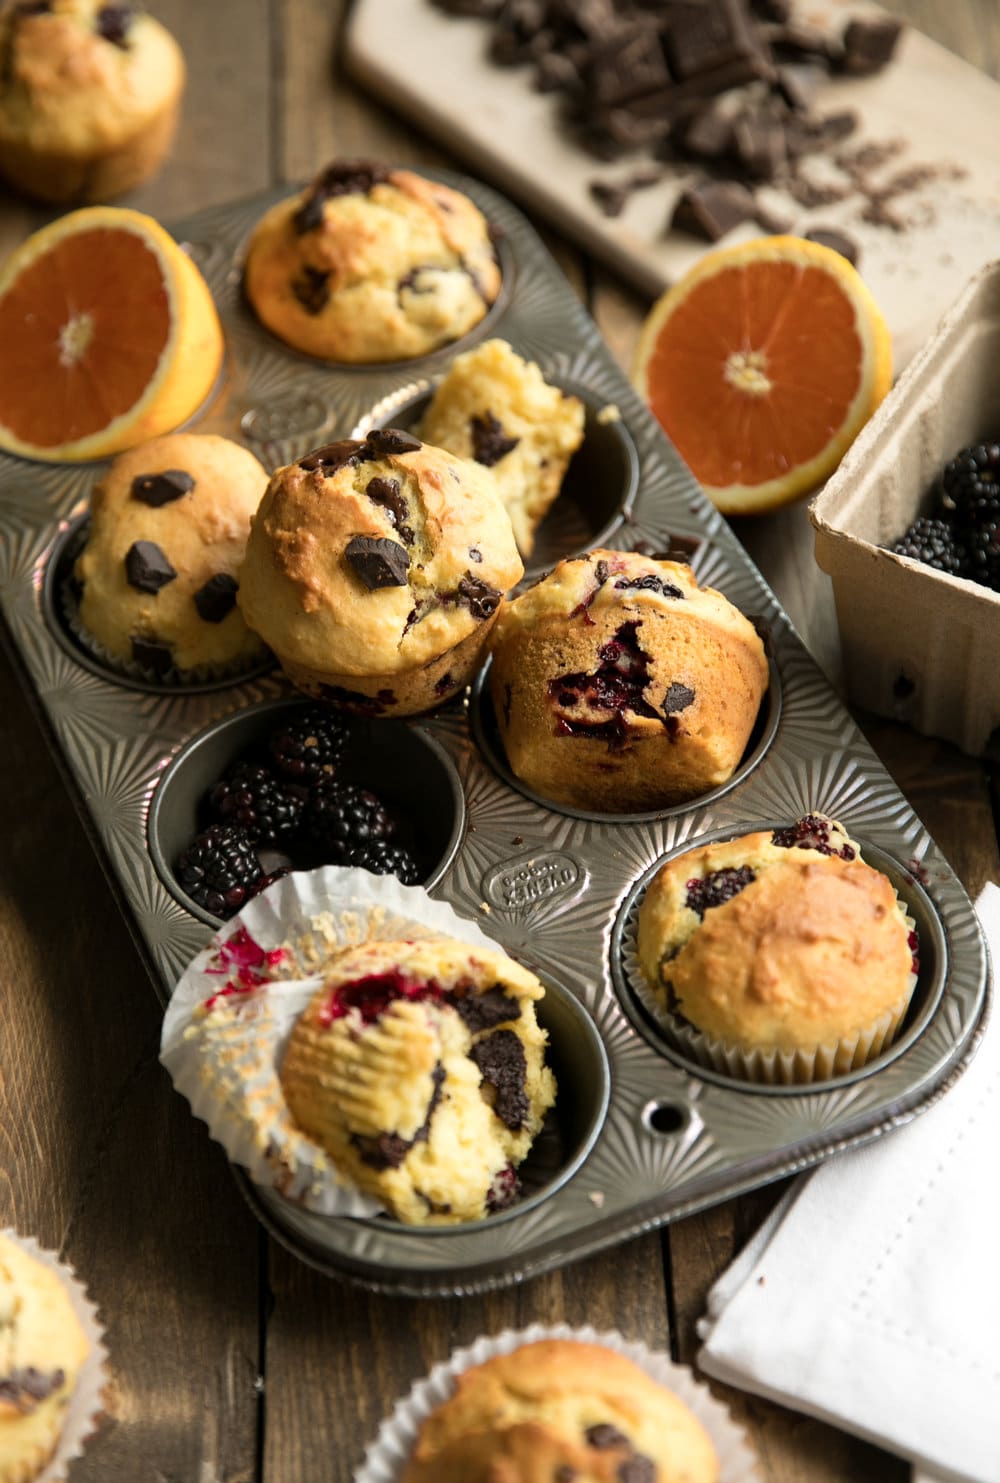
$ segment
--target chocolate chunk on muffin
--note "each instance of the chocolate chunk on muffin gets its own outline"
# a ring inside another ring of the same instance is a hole
[[[835,821],[814,813],[786,828],[758,832],[688,851],[665,864],[647,888],[638,916],[637,951],[644,978],[674,1019],[680,1046],[717,1068],[763,1081],[810,1081],[862,1066],[891,1042],[905,1014],[916,979],[917,936],[888,878],[862,860],[859,847]]]
[[[104,201],[131,189],[158,169],[172,142],[185,80],[185,65],[179,46],[162,25],[138,6],[104,4],[97,0],[9,0],[0,14],[0,173],[16,188],[44,200],[62,203]]]
[[[420,357],[464,335],[482,320],[500,291],[500,273],[486,222],[478,208],[462,193],[412,172],[362,161],[338,161],[326,168],[304,192],[271,208],[253,231],[246,262],[245,285],[248,298],[263,324],[287,343],[309,355],[349,363],[376,363]]]
[[[674,1393],[652,1379],[626,1356],[604,1346],[567,1339],[545,1339],[492,1358],[458,1375],[454,1394],[430,1413],[422,1426],[401,1483],[520,1483],[568,1483],[572,1480],[591,1480],[595,1483],[717,1483],[720,1463],[703,1425]]]
[[[226,669],[259,660],[266,652],[259,638],[247,628],[236,604],[238,567],[242,560],[252,516],[267,485],[267,473],[249,450],[215,435],[172,434],[151,441],[118,456],[93,490],[87,542],[75,565],[75,579],[80,584],[79,621],[84,632],[113,660],[157,674]]]
[[[751,623],[719,591],[700,587],[688,566],[631,553],[599,550],[565,562],[506,608],[493,635],[490,686],[497,722],[511,769],[528,786],[555,803],[608,812],[641,811],[691,799],[728,780],[742,757],[768,685],[768,668],[763,646]]]
[[[492,469],[500,496],[510,516],[519,549],[524,557],[531,555],[538,526],[559,494],[571,457],[583,441],[585,414],[581,401],[546,382],[539,366],[520,357],[504,340],[491,340],[457,357],[436,392],[421,422],[420,433],[430,442]]]
[[[441,704],[465,685],[475,669],[507,593],[523,573],[510,523],[488,472],[397,429],[373,429],[365,439],[333,443],[274,473],[255,519],[240,577],[239,603],[248,624],[272,647],[292,681],[306,692],[368,715],[410,714]]]
[[[555,1097],[555,1081],[544,1061],[546,1038],[535,1017],[535,1004],[545,993],[537,978],[504,955],[443,938],[432,941],[370,942],[334,959],[323,985],[296,1024],[280,1071],[285,1097],[294,1120],[361,1189],[379,1199],[401,1220],[411,1224],[454,1223],[482,1218],[517,1196],[516,1168],[526,1156]]]

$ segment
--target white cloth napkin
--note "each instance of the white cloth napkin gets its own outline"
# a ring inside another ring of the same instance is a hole
[[[791,1193],[710,1293],[699,1363],[706,1373],[863,1436],[914,1462],[919,1476],[1000,1483],[1000,1014],[994,1011],[982,1044],[966,1072],[936,1106],[894,1134],[826,1164]],[[990,884],[976,903],[994,962],[1000,962],[1000,889]]]

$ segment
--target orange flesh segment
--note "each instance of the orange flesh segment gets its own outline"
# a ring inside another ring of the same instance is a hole
[[[39,447],[53,447],[95,433],[135,405],[154,376],[171,331],[170,304],[159,260],[137,235],[119,230],[96,229],[79,233],[58,242],[20,274],[0,303],[0,399],[6,426],[18,437]],[[60,337],[66,327],[85,314],[93,321],[88,339],[77,359],[64,354]]]
[[[841,426],[859,389],[864,356],[852,304],[836,282],[820,270],[784,262],[755,263],[751,272],[731,266],[693,288],[664,326],[646,367],[650,406],[679,451],[705,486],[761,485],[818,456]],[[770,390],[761,396],[732,385],[724,374],[732,353],[762,351]],[[817,366],[816,341],[823,345],[822,363]]]

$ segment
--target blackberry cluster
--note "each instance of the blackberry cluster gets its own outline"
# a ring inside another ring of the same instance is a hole
[[[936,506],[931,515],[918,518],[889,549],[947,573],[971,580],[995,591],[1000,591],[1000,443],[982,443],[962,449],[944,467],[935,490]]]
[[[407,848],[396,842],[397,822],[376,792],[337,778],[349,741],[348,721],[337,713],[311,707],[294,713],[266,738],[262,747],[237,758],[221,779],[210,788],[203,802],[204,826],[177,859],[176,875],[185,892],[206,911],[225,919],[235,914],[248,900],[293,868],[309,869],[323,864],[356,865],[377,874],[393,874],[405,884],[417,884],[422,873]]]

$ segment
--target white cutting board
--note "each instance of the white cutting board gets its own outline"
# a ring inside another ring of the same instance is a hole
[[[699,173],[676,170],[654,187],[632,193],[621,216],[608,219],[590,198],[589,182],[625,178],[646,161],[640,153],[609,165],[594,159],[559,132],[557,99],[531,89],[531,67],[497,68],[485,55],[491,26],[478,20],[448,16],[425,0],[356,0],[346,40],[346,62],[353,75],[388,105],[403,112],[481,176],[588,248],[649,294],[656,295],[700,257],[708,245],[665,228],[683,181]],[[859,127],[843,147],[902,139],[906,146],[883,168],[877,182],[914,165],[960,165],[967,173],[961,180],[941,180],[899,200],[909,224],[904,234],[861,222],[862,197],[855,195],[837,204],[805,210],[783,191],[760,187],[757,198],[802,233],[814,225],[841,226],[860,244],[859,268],[892,328],[897,371],[908,361],[975,270],[1000,255],[1000,85],[913,29],[905,29],[891,65],[873,78],[824,81],[814,97],[813,109],[823,114],[849,107],[859,113]],[[812,0],[796,12],[806,18],[833,18],[838,30],[846,17],[873,10],[857,0]],[[803,168],[817,178],[834,167],[809,155]],[[757,228],[738,227],[724,242],[756,234]]]

